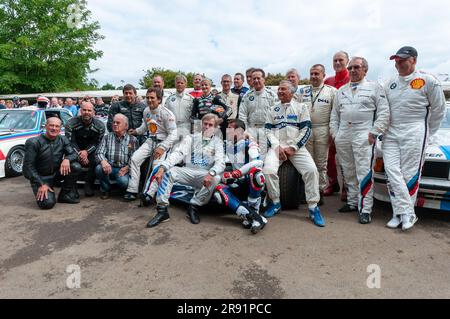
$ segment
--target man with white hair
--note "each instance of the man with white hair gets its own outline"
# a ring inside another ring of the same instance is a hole
[[[299,86],[300,80],[300,76],[298,72],[295,68],[292,68],[288,70],[286,74],[286,80],[290,81],[294,88],[294,98],[298,100],[300,100],[301,95],[304,94],[303,89],[304,88]]]
[[[98,164],[96,168],[96,174],[100,181],[101,195],[101,199],[105,199],[109,198],[109,193],[111,184],[110,179],[115,179],[119,187],[124,191],[128,187],[129,177],[129,170],[132,156],[139,146],[136,137],[132,136],[127,133],[129,125],[128,121],[128,117],[120,113],[114,115],[112,122],[112,132],[104,136],[96,152],[96,157]]]
[[[367,60],[362,57],[353,57],[350,62],[348,68],[350,72],[350,82],[339,89],[336,95],[334,107],[332,111],[330,123],[330,132],[335,142],[339,162],[342,166],[345,182],[348,189],[347,202],[338,212],[346,212],[358,211],[360,224],[367,224],[371,222],[371,215],[373,203],[373,166],[375,145],[378,135],[386,133],[389,123],[389,107],[383,87],[379,84],[365,79],[369,68]]]
[[[175,148],[166,161],[162,162],[160,166],[155,168],[156,174],[152,174],[152,183],[157,183],[159,187],[156,194],[157,212],[153,219],[148,222],[147,227],[154,227],[162,222],[169,220],[168,208],[170,195],[174,183],[178,183],[193,186],[196,191],[190,202],[187,215],[192,224],[198,224],[200,220],[198,213],[199,208],[207,204],[213,195],[215,187],[219,184],[223,172],[225,168],[225,159],[223,142],[221,138],[214,134],[218,129],[219,118],[216,114],[208,113],[202,117],[202,132],[191,134],[185,137],[181,143]],[[182,162],[186,163],[184,167],[176,166]]]
[[[290,81],[282,80],[278,88],[278,97],[280,101],[267,113],[265,128],[268,141],[269,147],[264,163],[263,172],[266,177],[266,181],[268,194],[272,202],[267,208],[264,214],[265,217],[272,217],[281,211],[280,195],[278,171],[283,161],[289,160],[302,176],[305,183],[305,194],[309,212],[310,219],[319,227],[325,227],[325,222],[317,205],[320,199],[319,190],[319,174],[313,159],[305,146],[311,134],[311,123],[307,105],[303,103],[299,103],[293,98],[294,94],[294,87]]]
[[[190,134],[191,128],[191,120],[190,120],[193,104],[193,97],[186,92],[187,79],[183,74],[178,74],[175,79],[176,91],[175,93],[168,97],[164,105],[168,109],[174,114],[176,119],[177,133],[177,137],[176,142],[180,141],[186,136]]]

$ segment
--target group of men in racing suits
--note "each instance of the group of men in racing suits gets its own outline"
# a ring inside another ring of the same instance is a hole
[[[418,53],[413,47],[403,47],[390,59],[395,61],[399,75],[389,81],[386,86],[365,79],[369,67],[365,57],[352,57],[345,69],[347,77],[335,75],[334,82],[325,78],[325,66],[316,63],[310,70],[310,86],[298,87],[299,77],[294,68],[287,72],[287,80],[281,81],[277,94],[265,86],[265,72],[261,69],[251,69],[251,89],[239,97],[239,106],[231,108],[220,98],[211,95],[211,83],[206,80],[200,81],[202,93],[195,97],[186,92],[187,79],[182,75],[176,76],[176,93],[168,97],[163,105],[163,91],[156,86],[147,91],[147,108],[140,104],[133,104],[131,109],[123,105],[112,106],[110,117],[117,113],[129,114],[130,126],[129,134],[141,136],[141,145],[131,158],[130,173],[131,177],[124,200],[137,199],[142,163],[148,158],[152,158],[149,174],[141,195],[145,203],[156,201],[156,214],[146,225],[151,228],[169,219],[168,206],[173,184],[186,184],[196,189],[186,214],[193,224],[200,223],[199,210],[213,198],[243,219],[243,225],[254,233],[264,228],[268,219],[281,211],[278,169],[283,162],[289,160],[302,176],[305,186],[305,195],[310,218],[315,225],[323,227],[325,222],[319,208],[325,194],[330,192],[330,182],[327,177],[327,165],[330,145],[334,144],[348,194],[346,203],[339,212],[358,212],[360,224],[370,223],[373,200],[373,167],[375,147],[383,135],[383,154],[394,216],[387,226],[395,229],[402,224],[403,231],[411,228],[417,220],[414,209],[428,137],[436,132],[444,115],[445,99],[439,81],[432,76],[415,70]],[[265,187],[267,192],[266,211],[260,216],[261,196]],[[195,131],[192,124],[194,119],[201,120],[201,131]],[[231,162],[231,171],[225,171],[226,158]],[[223,136],[227,127],[225,142]],[[331,184],[332,193],[336,188]]]

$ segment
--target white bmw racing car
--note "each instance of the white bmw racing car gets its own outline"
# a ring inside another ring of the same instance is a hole
[[[43,110],[30,107],[26,109],[8,109],[0,110],[0,178],[7,176],[18,176],[22,174],[23,161],[25,153],[24,146],[27,139],[43,134],[46,120],[48,117],[57,116],[62,120],[64,126],[72,116],[70,112],[64,109],[51,109]],[[62,135],[64,132],[64,127],[61,128]]]
[[[422,207],[446,211],[450,211],[450,103],[447,104],[445,117],[438,132],[430,138],[429,144],[426,150],[425,162],[422,171],[422,178],[420,182],[416,204],[416,207]],[[376,160],[374,178],[374,197],[379,200],[386,202],[390,202],[390,198],[388,193],[381,150],[379,151]]]

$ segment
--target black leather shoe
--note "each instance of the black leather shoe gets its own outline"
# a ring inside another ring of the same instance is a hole
[[[94,196],[94,191],[92,183],[88,182],[86,182],[84,186],[84,192],[86,197],[90,197]]]
[[[79,199],[80,197],[78,191],[77,185],[75,185],[69,190],[71,191],[68,191],[69,196],[74,198]]]
[[[104,200],[108,199],[110,195],[109,192],[103,192],[102,190],[100,198],[103,200]]]
[[[358,211],[358,208],[347,204],[344,204],[338,211],[341,213],[355,212]]]
[[[152,197],[146,194],[141,193],[140,196],[140,207],[148,207],[154,202]]]
[[[157,206],[157,213],[147,224],[147,228],[151,228],[154,227],[163,222],[169,221],[170,219],[170,217],[167,210],[167,207],[163,206],[159,206],[158,208]]]
[[[190,220],[192,224],[198,224],[200,223],[200,219],[198,215],[198,206],[194,205],[191,204],[188,209],[187,214],[187,216]]]
[[[123,196],[124,201],[129,202],[136,200],[137,198],[136,194],[128,192]]]
[[[63,193],[61,192],[58,196],[58,202],[61,203],[76,204],[80,203],[80,202],[79,198],[76,198],[73,194],[69,193]]]
[[[359,223],[364,224],[369,224],[371,221],[371,215],[367,213],[363,213],[359,214]]]

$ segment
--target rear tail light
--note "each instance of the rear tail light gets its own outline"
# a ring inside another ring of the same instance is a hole
[[[6,160],[6,158],[2,151],[0,149],[0,160]]]

